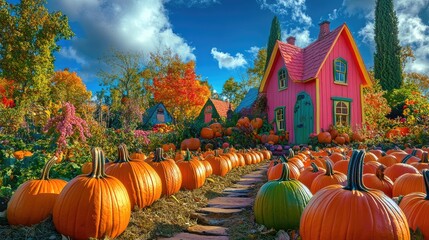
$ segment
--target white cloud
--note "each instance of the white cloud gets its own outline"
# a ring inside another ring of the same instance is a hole
[[[87,61],[83,58],[79,56],[78,55],[76,51],[73,47],[69,46],[65,47],[62,47],[59,53],[62,56],[69,59],[73,59],[75,61],[79,64],[82,65],[86,65],[87,63]]]
[[[350,14],[348,15],[359,14],[364,14],[374,9],[375,4],[375,0],[344,0],[342,5],[345,9],[346,13]]]
[[[236,53],[235,57],[231,56],[231,54],[218,51],[217,48],[211,48],[211,53],[216,60],[218,61],[218,65],[220,69],[224,68],[229,69],[234,69],[240,67],[241,67],[247,64],[247,62],[244,58],[243,54],[239,53]]]
[[[262,9],[267,9],[278,15],[287,15],[294,21],[309,26],[312,24],[312,20],[310,16],[305,13],[306,9],[305,0],[276,0],[272,1],[266,0],[256,0],[260,5]]]
[[[258,54],[258,53],[261,48],[260,48],[256,46],[253,46],[248,50],[245,51],[251,53],[254,58],[256,58]]]
[[[286,39],[290,36],[294,36],[296,39],[295,45],[300,47],[303,48],[309,45],[312,41],[312,40],[310,37],[310,33],[308,29],[298,27],[298,28],[291,29],[285,32],[282,32],[282,39]]]
[[[214,4],[218,4],[221,2],[218,0],[177,0],[169,1],[169,0],[166,2],[171,2],[175,4],[183,4],[189,7],[207,7]]]
[[[328,20],[331,21],[332,21],[338,18],[338,9],[334,9],[332,13],[328,14]]]
[[[398,20],[398,28],[399,32],[398,37],[402,46],[410,45],[413,50],[415,58],[415,61],[408,63],[405,70],[421,73],[429,75],[429,23],[424,21],[420,16],[423,13],[429,8],[429,0],[416,0],[411,3],[407,0],[395,0],[394,4]],[[370,8],[358,8],[360,0],[344,0],[343,5],[350,4],[354,7],[350,8],[356,12],[351,12],[349,13],[359,14],[363,14],[367,21],[365,26],[360,30],[358,34],[362,39],[362,40],[370,45],[373,50],[375,49],[374,34],[374,2],[364,1],[368,3]],[[362,12],[357,12],[359,10]]]
[[[129,52],[137,52],[146,55],[151,52],[160,51],[170,48],[175,53],[183,60],[194,60],[193,48],[180,36],[173,31],[173,27],[170,23],[164,6],[165,0],[148,0],[144,1],[134,0],[125,1],[121,0],[63,0],[61,1],[52,1],[50,8],[61,11],[68,16],[70,21],[77,24],[79,33],[79,38],[73,38],[70,42],[71,48],[63,50],[62,54],[65,54],[78,61],[87,63],[85,70],[96,72],[99,58],[108,54],[113,49]]]

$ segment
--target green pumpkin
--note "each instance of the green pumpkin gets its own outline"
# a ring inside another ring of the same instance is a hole
[[[289,169],[287,164],[283,164],[282,175],[279,179],[267,182],[260,188],[255,199],[254,209],[254,214],[256,222],[265,226],[269,229],[273,228],[277,230],[282,229],[286,230],[299,229],[299,225],[302,212],[312,196],[312,194],[308,188],[298,180],[292,179],[289,178]]]

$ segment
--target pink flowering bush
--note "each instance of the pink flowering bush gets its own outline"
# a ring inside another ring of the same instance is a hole
[[[139,130],[134,130],[134,137],[140,142],[145,145],[149,145],[150,144],[150,140],[149,140],[148,136],[150,133],[149,131]]]
[[[44,127],[43,131],[53,133],[56,139],[56,143],[57,147],[56,155],[58,155],[62,152],[66,150],[69,144],[68,143],[69,139],[77,136],[83,142],[85,142],[87,138],[91,136],[87,122],[81,118],[76,115],[75,108],[73,104],[67,102],[63,104],[61,115],[53,117],[48,122]]]

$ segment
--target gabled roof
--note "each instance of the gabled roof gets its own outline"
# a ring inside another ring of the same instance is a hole
[[[227,102],[215,99],[210,98],[210,99],[214,106],[220,117],[227,117],[227,113],[229,109],[230,105],[232,110],[233,110],[231,105],[230,102]]]
[[[268,77],[276,57],[280,53],[282,58],[284,61],[290,77],[295,82],[304,82],[316,79],[327,58],[335,45],[341,34],[345,34],[351,46],[353,52],[358,62],[358,66],[361,70],[364,80],[363,85],[366,86],[371,85],[371,82],[368,73],[350,31],[345,23],[343,24],[327,34],[322,38],[317,40],[303,49],[291,44],[277,41],[270,59],[269,60],[269,64],[265,73],[259,89],[259,91],[263,91]]]
[[[238,106],[234,111],[237,113],[246,108],[251,108],[253,104],[256,100],[258,96],[258,88],[251,88],[247,93]]]
[[[161,106],[165,109],[165,113],[171,116],[171,115],[166,108],[162,103],[158,103],[146,110],[143,115],[142,124],[145,125],[148,123],[152,116],[156,113],[157,109]]]

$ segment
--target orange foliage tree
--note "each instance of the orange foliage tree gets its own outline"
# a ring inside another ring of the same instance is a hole
[[[11,108],[15,107],[15,103],[12,97],[13,96],[14,88],[14,81],[5,79],[3,78],[4,79],[0,79],[0,101],[3,107],[7,108]]]
[[[91,98],[91,92],[87,90],[86,86],[83,82],[81,78],[74,72],[70,72],[66,69],[62,71],[56,71],[54,75],[51,79],[51,90],[52,100],[55,102],[62,102],[60,103],[68,102],[72,103],[76,107],[78,111],[82,105],[87,103]]]
[[[156,77],[154,77],[152,89],[154,96],[154,100],[157,102],[162,102],[177,121],[183,121],[186,119],[195,118],[198,114],[208,98],[210,97],[210,91],[207,85],[203,84],[195,72],[195,63],[192,61],[185,63],[178,61],[173,61],[167,68],[166,73],[160,74]]]

